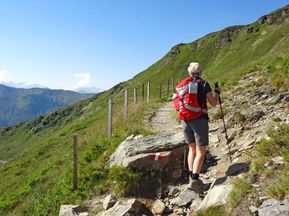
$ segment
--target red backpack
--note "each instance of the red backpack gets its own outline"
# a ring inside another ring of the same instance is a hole
[[[198,79],[191,77],[186,79],[185,79],[178,83],[176,87],[176,93],[173,97],[173,101],[175,109],[178,113],[179,119],[184,120],[190,120],[195,119],[203,115],[207,114],[208,110],[207,111],[206,100],[200,105],[198,101],[198,88],[199,82],[203,80],[202,79]]]

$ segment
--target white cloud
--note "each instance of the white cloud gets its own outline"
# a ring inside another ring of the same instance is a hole
[[[8,76],[8,75],[7,71],[3,70],[1,70],[0,73],[0,82],[8,82],[9,81]]]
[[[86,87],[90,84],[91,80],[91,74],[87,73],[83,74],[74,74],[74,77],[81,79],[76,83],[75,88],[79,88]]]

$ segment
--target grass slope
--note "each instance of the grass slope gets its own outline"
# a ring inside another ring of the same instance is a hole
[[[139,175],[127,170],[116,168],[110,170],[104,169],[105,161],[119,143],[132,134],[147,134],[151,132],[144,126],[143,118],[150,115],[159,104],[158,99],[158,86],[160,81],[165,83],[172,78],[176,81],[186,76],[186,69],[189,62],[198,60],[204,67],[204,76],[209,82],[220,81],[228,88],[243,75],[254,70],[268,70],[268,77],[272,77],[275,81],[276,86],[284,88],[289,86],[288,78],[289,66],[289,41],[288,5],[250,25],[230,27],[218,32],[212,33],[191,43],[178,45],[172,48],[169,53],[146,70],[140,73],[130,80],[119,84],[107,91],[99,94],[87,100],[30,121],[0,130],[0,160],[7,160],[7,164],[0,164],[0,215],[57,215],[60,204],[79,203],[96,193],[102,193],[110,190],[118,192],[133,189],[131,182],[138,181]],[[137,87],[139,96],[141,95],[141,84],[151,82],[151,103],[141,103],[137,106],[130,105],[130,112],[129,119],[123,119],[123,93],[125,88],[129,88],[129,101],[132,102],[133,88]],[[72,192],[72,145],[74,132],[80,135],[79,152],[79,188],[76,192]],[[108,98],[113,98],[113,134],[112,138],[106,138],[107,130],[107,104]]]

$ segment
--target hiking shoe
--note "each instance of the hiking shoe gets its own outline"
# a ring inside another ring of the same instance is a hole
[[[189,183],[187,187],[187,189],[193,190],[194,192],[198,193],[202,193],[204,192],[203,187],[203,182],[201,180],[197,179],[192,179],[190,176],[189,181]]]

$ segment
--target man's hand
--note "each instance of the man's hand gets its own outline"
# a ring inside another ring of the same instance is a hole
[[[215,90],[214,88],[215,93],[219,94],[220,96],[220,91],[221,91],[219,86],[217,81],[215,84]]]
[[[216,92],[214,93],[220,94],[220,87],[218,86],[219,87],[215,87],[214,91]]]

